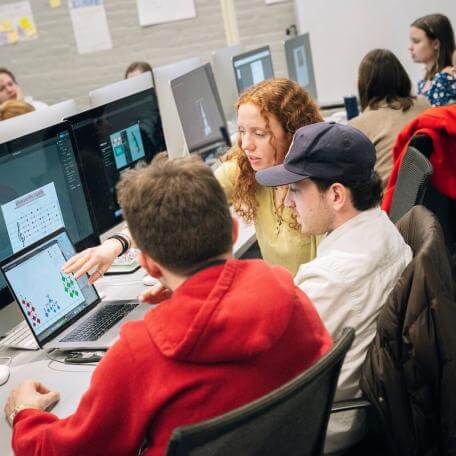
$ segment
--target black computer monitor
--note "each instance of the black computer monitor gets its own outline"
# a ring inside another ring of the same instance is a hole
[[[233,57],[233,66],[239,95],[240,94],[253,85],[268,79],[274,78],[273,68],[270,49],[268,45],[248,52],[243,53]]]
[[[302,87],[307,90],[313,99],[317,100],[317,93],[315,79],[309,34],[305,33],[296,37],[286,40],[284,44],[289,77],[298,83]]]
[[[190,153],[197,152],[203,153],[209,149],[226,144],[228,135],[226,122],[221,101],[212,70],[211,65],[208,63],[185,74],[171,81],[171,87],[186,143]]]
[[[148,89],[88,110],[66,119],[71,125],[77,147],[78,158],[82,166],[82,171],[87,185],[90,202],[93,209],[96,232],[100,235],[122,221],[122,216],[116,195],[116,185],[122,173],[126,170],[134,166],[141,160],[149,161],[158,153],[165,150],[165,144],[157,102],[154,89]]]
[[[10,141],[0,144],[0,261],[44,237],[64,225],[78,250],[97,244],[98,240],[94,232],[90,208],[87,203],[87,189],[80,175],[80,169],[74,153],[75,148],[67,123],[61,123]],[[0,277],[0,307],[7,305],[12,299],[3,277]]]

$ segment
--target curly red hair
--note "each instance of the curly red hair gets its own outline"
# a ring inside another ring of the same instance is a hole
[[[270,143],[275,151],[275,163],[279,164],[283,162],[286,152],[279,152],[276,147],[276,140],[270,128],[268,116],[275,116],[285,132],[288,147],[291,143],[295,131],[303,126],[323,121],[322,117],[317,106],[307,91],[295,82],[285,78],[277,78],[264,81],[253,86],[242,94],[237,103],[237,109],[241,104],[252,103],[258,107],[266,122],[266,128],[270,134]],[[233,195],[233,208],[245,221],[250,222],[254,220],[258,204],[255,195],[258,185],[255,179],[255,173],[241,147],[241,141],[239,136],[237,143],[226,156],[226,160],[236,160],[239,169],[239,173],[235,183]],[[296,228],[296,222],[291,225]]]

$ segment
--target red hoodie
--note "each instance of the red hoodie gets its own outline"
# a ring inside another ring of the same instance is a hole
[[[392,151],[394,163],[393,168],[386,187],[382,204],[382,209],[389,213],[391,206],[395,187],[401,163],[409,144],[411,138],[416,135],[425,134],[431,137],[433,144],[433,151],[430,158],[433,169],[432,183],[435,188],[443,194],[453,199],[456,199],[456,104],[439,107],[435,107],[428,109],[420,114],[413,120],[399,133]]]
[[[107,353],[94,372],[88,391],[84,394],[75,413],[68,418],[60,419],[52,413],[29,409],[19,412],[14,420],[13,447],[16,455],[80,455],[135,455],[148,429],[151,441],[147,455],[160,455],[164,453],[171,434],[176,427],[208,419],[252,401],[291,379],[311,365],[329,349],[332,342],[316,311],[304,293],[294,285],[291,275],[281,267],[272,267],[260,260],[243,261],[229,260],[224,265],[214,266],[195,274],[176,290],[172,297],[147,313],[143,320],[123,325],[120,339]]]

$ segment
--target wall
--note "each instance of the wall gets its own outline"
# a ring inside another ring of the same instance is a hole
[[[195,0],[197,18],[147,27],[139,27],[135,0],[104,0],[113,46],[112,50],[82,55],[78,54],[67,4],[64,0],[61,7],[53,9],[49,7],[49,0],[31,0],[32,8],[39,35],[38,39],[9,46],[0,47],[0,65],[11,69],[26,92],[38,100],[54,103],[70,98],[75,98],[80,108],[88,104],[88,92],[93,89],[121,79],[128,64],[135,60],[147,60],[152,66],[164,64],[197,55],[208,61],[212,50],[226,46],[220,0]],[[271,43],[277,75],[285,75],[285,66],[281,43],[284,38],[284,29],[294,22],[293,2],[289,1],[279,4],[266,6],[263,0],[233,0],[236,8],[241,43],[247,48]],[[15,0],[0,0],[0,5],[12,2]]]
[[[356,92],[357,69],[362,58],[370,49],[383,48],[392,50],[401,61],[409,74],[414,86],[424,73],[423,66],[413,63],[408,52],[409,38],[409,27],[412,21],[421,16],[438,12],[448,16],[454,27],[456,26],[456,0],[450,0],[382,0],[346,0],[342,1],[332,0],[295,0],[296,15],[300,31],[310,33],[314,67],[319,101],[323,102],[340,100],[345,95]]]

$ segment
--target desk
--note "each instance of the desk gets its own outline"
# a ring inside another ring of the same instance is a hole
[[[0,386],[0,456],[13,455],[10,443],[11,439],[12,429],[7,423],[3,415],[3,407],[11,390],[25,379],[35,379],[40,381],[52,390],[60,391],[61,399],[52,411],[62,419],[74,412],[82,394],[86,391],[93,371],[96,367],[87,365],[66,365],[55,362],[47,358],[43,351],[23,351],[4,348],[0,348],[0,356],[11,356],[11,374],[9,380],[4,385]],[[126,275],[105,276],[97,281],[96,285],[98,292],[104,294],[106,300],[121,299],[129,299],[137,297],[141,292],[147,288],[143,283],[144,271],[140,269],[134,273]],[[240,220],[239,237],[233,249],[235,255],[238,259],[255,241],[255,228],[246,224]]]

